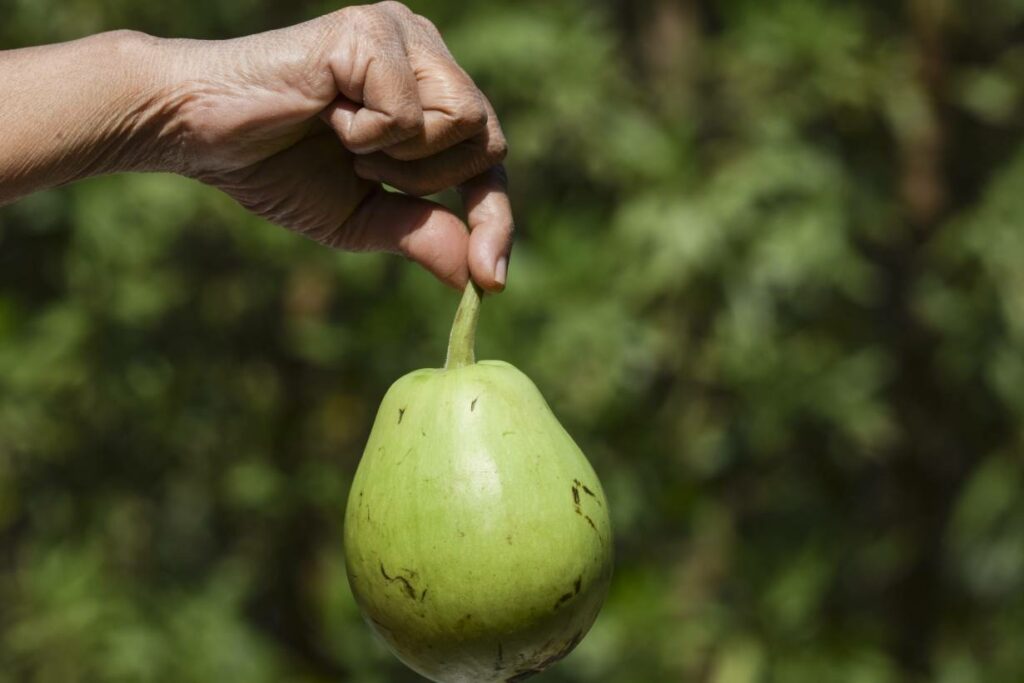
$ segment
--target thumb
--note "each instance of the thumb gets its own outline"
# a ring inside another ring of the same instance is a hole
[[[402,254],[419,264],[444,283],[458,289],[464,288],[469,278],[467,260],[469,234],[466,225],[451,211],[435,202],[402,194],[388,192],[379,187],[368,195],[346,222],[332,246],[353,251],[384,251]]]

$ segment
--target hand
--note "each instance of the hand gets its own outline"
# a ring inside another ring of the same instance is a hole
[[[167,53],[158,63],[176,65],[167,100],[174,113],[164,139],[173,142],[175,169],[223,190],[252,212],[334,248],[350,250],[381,250],[401,252],[453,287],[463,287],[470,275],[484,290],[499,291],[504,287],[513,226],[504,172],[500,164],[507,146],[492,106],[451,56],[434,25],[397,2],[384,3],[353,7],[289,28],[230,41],[156,41],[158,51]],[[441,205],[418,197],[456,185],[461,191],[470,228]],[[408,194],[386,192],[380,183],[390,184]]]

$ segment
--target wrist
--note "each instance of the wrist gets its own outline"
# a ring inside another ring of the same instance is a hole
[[[235,39],[211,41],[143,38],[143,51],[155,54],[157,58],[147,61],[156,72],[147,78],[155,85],[153,101],[159,116],[159,133],[153,143],[164,169],[214,184],[223,175],[245,168],[285,149],[304,137],[321,111],[337,95],[334,79],[321,53],[327,40],[317,21],[306,24]]]
[[[98,47],[109,70],[116,69],[119,85],[119,124],[113,133],[114,139],[105,146],[110,149],[108,164],[111,171],[154,171],[181,172],[184,165],[182,130],[178,113],[188,98],[190,80],[184,77],[183,57],[170,41],[135,31],[123,30],[97,35],[102,44]]]

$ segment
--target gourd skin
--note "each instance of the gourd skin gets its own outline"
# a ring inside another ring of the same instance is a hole
[[[419,370],[402,377],[386,392],[350,492],[345,525],[346,565],[353,593],[368,622],[404,663],[426,677],[442,683],[522,681],[571,652],[591,626],[606,595],[612,572],[611,530],[604,493],[588,461],[551,412],[535,385],[512,365],[499,361],[485,361],[456,368]]]

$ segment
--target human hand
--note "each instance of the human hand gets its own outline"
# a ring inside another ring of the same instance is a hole
[[[161,139],[171,148],[159,152],[178,171],[220,188],[252,212],[331,247],[354,251],[381,250],[402,253],[451,286],[463,287],[470,276],[488,292],[504,288],[513,224],[503,167],[506,143],[492,106],[450,54],[433,24],[394,1],[374,5],[351,7],[293,27],[229,41],[154,41],[161,65],[174,64],[163,106],[172,112]],[[448,209],[420,197],[454,186],[461,190],[469,228]],[[408,194],[384,191],[383,182]]]

